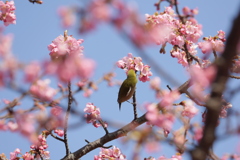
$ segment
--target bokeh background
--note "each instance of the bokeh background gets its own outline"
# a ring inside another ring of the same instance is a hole
[[[26,63],[33,61],[43,61],[50,58],[47,46],[58,36],[63,33],[65,29],[61,27],[61,23],[57,11],[60,6],[77,6],[84,3],[76,0],[68,1],[61,0],[53,1],[44,1],[43,5],[33,4],[26,1],[15,1],[16,8],[17,24],[6,27],[5,34],[13,34],[14,38],[13,45],[13,53],[17,59]],[[94,75],[91,79],[95,81],[102,77],[106,73],[110,71],[115,71],[116,75],[115,79],[121,81],[125,79],[125,72],[115,66],[116,62],[129,53],[133,53],[134,56],[139,56],[137,50],[111,25],[102,23],[96,29],[87,34],[80,34],[78,30],[78,22],[72,28],[68,29],[68,34],[73,36],[77,39],[84,39],[84,55],[96,61],[97,65]],[[240,5],[240,0],[234,0],[228,1],[220,0],[216,1],[186,0],[179,0],[179,8],[186,6],[199,9],[199,13],[196,17],[197,21],[203,25],[203,36],[217,35],[217,31],[222,30],[228,33],[234,17],[239,9]],[[114,131],[130,122],[133,117],[132,105],[126,102],[122,104],[122,109],[120,112],[116,101],[119,87],[117,86],[109,87],[106,82],[99,83],[98,90],[93,93],[90,98],[83,97],[83,93],[78,93],[73,97],[79,102],[75,109],[82,112],[87,102],[91,102],[100,108],[102,118],[108,122],[117,124],[117,126],[108,128],[110,132]],[[177,59],[173,59],[169,54],[170,48],[166,49],[167,53],[164,55],[159,53],[160,46],[151,46],[143,48],[147,55],[151,58],[176,81],[181,84],[188,79],[188,75],[182,66],[177,63]],[[82,147],[87,143],[83,140],[93,141],[103,136],[105,133],[102,128],[96,128],[89,124],[79,126],[71,127],[68,134],[70,150],[73,152]],[[20,148],[23,153],[29,151],[31,143],[24,137],[17,133],[7,132],[0,132],[0,153],[5,153],[9,158],[9,153],[14,151],[16,148]],[[223,138],[214,145],[214,151],[216,155],[221,156],[225,153],[239,153],[239,137],[230,135]],[[144,83],[139,82],[137,86],[137,92],[138,114],[141,115],[145,112],[143,104],[147,102],[157,102],[154,93],[149,86],[149,82]],[[154,4],[157,0],[130,0],[126,2],[138,8],[139,12],[143,19],[146,13],[151,14],[155,12]],[[49,136],[47,140],[51,157],[53,160],[62,158],[65,154],[65,148],[63,143],[56,140]],[[147,153],[144,149],[141,153],[142,158],[151,156],[158,157],[162,155],[170,157],[176,153],[174,147],[162,142],[159,153]],[[110,142],[105,146],[114,145],[122,149],[123,154],[127,155],[127,159],[131,159],[131,153],[134,146],[133,142],[123,144],[121,138]],[[152,70],[153,75],[151,78],[158,76],[161,78],[161,88],[167,89],[166,85],[170,85],[173,89],[179,86],[165,79],[159,72]],[[0,99],[7,99],[12,100],[19,96],[16,92],[6,89],[1,89],[0,94]],[[93,156],[98,154],[100,150],[96,149],[80,159],[84,160],[93,159]],[[239,94],[232,99],[233,108],[237,110],[239,106],[238,102]],[[81,118],[72,116],[69,122],[75,124],[82,120]],[[27,108],[33,105],[26,98],[22,104]],[[226,127],[223,119],[218,128],[219,133]],[[228,86],[233,87],[239,86],[239,82],[231,81]],[[55,78],[50,77],[52,80],[51,87],[57,87],[57,82]],[[192,120],[201,123],[201,115]],[[19,83],[25,86],[20,73],[19,78]],[[163,11],[165,5],[161,5],[161,11]],[[189,159],[187,153],[183,159]],[[200,106],[200,114],[204,111]],[[143,59],[143,63],[150,65]],[[5,106],[1,102],[0,107]],[[233,119],[233,124],[237,123]]]

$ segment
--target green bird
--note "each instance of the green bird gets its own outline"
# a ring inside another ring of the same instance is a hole
[[[121,86],[119,90],[118,97],[117,102],[118,100],[119,106],[119,111],[121,108],[121,103],[126,101],[130,99],[133,95],[135,91],[136,85],[138,80],[137,79],[135,71],[132,69],[130,69],[127,74],[127,79],[125,80],[124,81]]]

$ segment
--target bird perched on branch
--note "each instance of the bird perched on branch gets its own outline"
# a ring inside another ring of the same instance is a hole
[[[118,100],[119,106],[119,111],[121,108],[121,103],[126,101],[130,99],[133,95],[135,91],[137,80],[138,82],[135,71],[132,69],[130,69],[127,74],[127,79],[125,80],[124,81],[121,86],[119,90],[118,97],[117,102]]]

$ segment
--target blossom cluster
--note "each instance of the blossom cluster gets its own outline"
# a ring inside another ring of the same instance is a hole
[[[220,30],[216,36],[212,37],[211,36],[209,37],[204,37],[203,40],[204,40],[203,42],[199,42],[198,45],[198,46],[204,54],[207,53],[207,54],[213,52],[213,51],[216,52],[221,52],[219,53],[223,52],[224,48],[225,36],[225,32],[221,30]]]
[[[75,23],[76,19],[76,15],[74,13],[74,8],[62,6],[58,9],[58,14],[60,17],[62,21],[61,22],[63,27],[66,28],[70,27]]]
[[[49,78],[44,80],[38,80],[34,83],[31,85],[30,89],[30,93],[35,97],[39,99],[44,101],[48,101],[52,100],[53,96],[55,96],[57,92],[58,91],[48,86],[50,82]]]
[[[16,16],[14,12],[16,9],[14,3],[14,1],[6,1],[5,3],[2,1],[0,1],[0,20],[3,21],[5,26],[8,26],[10,24],[16,24]]]
[[[48,132],[44,132],[38,136],[38,143],[31,145],[30,149],[31,148],[30,154],[31,152],[37,154],[39,154],[37,153],[41,154],[41,157],[43,157],[47,159],[50,157],[50,152],[45,150],[48,148],[48,147],[46,139],[48,135]],[[38,152],[33,152],[36,151]]]
[[[206,100],[205,93],[204,95],[203,90],[210,86],[210,85],[213,81],[215,77],[216,73],[216,68],[214,66],[210,66],[206,68],[203,69],[197,65],[194,65],[189,68],[189,72],[191,76],[191,84],[193,84],[192,91],[192,92],[195,97],[196,98],[201,101],[205,101]]]
[[[194,106],[194,102],[191,100],[185,100],[187,101],[183,101],[179,104],[183,105],[184,109],[181,114],[183,115],[181,116],[185,116],[191,118],[195,116],[198,112],[198,109]]]
[[[126,156],[122,153],[120,149],[114,146],[112,147],[114,148],[107,149],[103,148],[99,149],[101,150],[99,154],[100,155],[95,155],[94,158],[94,160],[100,160],[107,159],[111,160],[109,159],[122,160],[126,160]]]
[[[150,78],[148,77],[152,76],[152,72],[150,70],[150,66],[148,65],[144,65],[142,61],[141,57],[133,57],[132,53],[129,53],[128,56],[123,57],[122,59],[117,62],[117,66],[122,69],[124,69],[128,71],[128,70],[132,69],[136,71],[139,71],[140,73],[138,77],[140,81],[145,82],[150,80]]]
[[[15,149],[15,151],[10,153],[10,160],[14,160],[22,158],[25,160],[33,160],[37,157],[42,157],[46,159],[49,159],[50,155],[49,156],[50,152],[45,150],[49,147],[48,146],[46,142],[46,137],[47,135],[43,133],[38,136],[38,140],[37,144],[32,145],[30,146],[31,150],[30,151],[25,153],[26,154],[22,154],[21,153],[20,149]],[[20,154],[22,155],[20,157],[19,154]],[[39,155],[40,153],[40,156]]]
[[[156,104],[147,104],[146,106],[147,112],[146,117],[150,124],[157,126],[164,129],[165,132],[169,132],[172,128],[173,124],[175,120],[175,116],[173,114],[169,113],[164,113],[164,110],[163,113],[160,113],[158,109]]]
[[[87,123],[92,123],[94,127],[95,126],[96,128],[102,125],[99,122],[100,119],[101,121],[100,113],[100,109],[93,105],[95,104],[91,103],[87,103],[85,109],[84,107],[84,112],[88,114],[85,114],[85,116]],[[104,124],[103,128],[104,127],[107,127],[107,123],[103,122]]]
[[[174,11],[171,7],[165,7],[164,12],[158,13],[151,15],[146,14],[146,19],[147,25],[150,31],[150,35],[155,43],[163,46],[160,52],[165,53],[164,47],[166,46],[166,42],[174,46],[170,52],[171,56],[178,59],[178,63],[183,65],[184,67],[188,65],[187,57],[189,53],[190,54],[198,59],[196,56],[197,52],[197,48],[201,49],[203,53],[209,53],[213,51],[222,52],[224,48],[225,34],[221,29],[215,37],[205,37],[203,42],[197,43],[199,39],[202,35],[202,27],[193,17],[198,13],[197,9],[190,10],[187,6],[183,8],[183,12],[184,20],[178,18]]]
[[[61,35],[55,39],[48,47],[52,61],[52,62],[46,64],[46,73],[53,74],[57,74],[60,80],[64,82],[68,82],[74,78],[77,77],[84,79],[88,79],[93,73],[93,71],[95,67],[95,63],[93,60],[86,58],[82,55],[83,50],[83,46],[79,45],[83,43],[83,39],[76,40],[74,37],[70,36],[63,36]]]

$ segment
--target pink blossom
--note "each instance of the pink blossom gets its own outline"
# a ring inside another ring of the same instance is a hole
[[[74,8],[66,7],[67,6],[62,6],[58,8],[58,13],[60,17],[62,26],[65,28],[71,27],[75,22],[76,20],[76,16],[74,14]]]
[[[40,66],[38,63],[39,62],[32,62],[26,66],[24,70],[25,74],[25,81],[30,82],[32,82],[38,78],[41,67]]]
[[[197,24],[193,24],[192,22],[188,21],[187,21],[184,27],[185,27],[186,37],[186,39],[195,43],[196,43],[201,36],[203,34],[201,29],[202,29],[201,25]]]
[[[55,129],[54,132],[55,133],[59,136],[62,137],[64,135],[64,131],[59,129]]]
[[[14,12],[16,8],[15,9],[14,2],[15,1],[6,1],[5,3],[1,1],[0,2],[0,20],[2,20],[3,21],[5,26],[8,26],[10,24],[16,24],[16,17]]]
[[[76,40],[74,37],[70,36],[65,37],[61,35],[60,35],[49,45],[48,46],[48,50],[50,51],[50,55],[52,59],[58,59],[62,57],[62,56],[74,54],[82,54],[83,50],[84,47],[79,45],[83,43],[83,39]]]
[[[213,47],[212,46],[211,42],[207,41],[203,41],[205,42],[200,42],[199,41],[198,46],[204,54],[207,53],[207,54],[212,52]]]
[[[176,90],[174,90],[170,92],[166,91],[161,92],[163,93],[162,99],[160,103],[161,106],[166,108],[167,107],[173,106],[171,105],[175,102],[174,101],[180,98],[180,95],[178,91]]]
[[[220,40],[216,40],[212,42],[213,50],[215,50],[217,52],[223,52],[224,50],[224,43]]]
[[[209,66],[208,68],[202,69],[198,66],[192,66],[189,68],[189,72],[191,76],[191,83],[193,83],[193,93],[198,99],[203,101],[205,100],[204,96],[202,92],[203,89],[207,88],[211,84],[215,77],[216,73],[216,68],[213,66]]]
[[[19,148],[17,148],[17,150],[16,148],[14,152],[10,152],[10,160],[16,160],[19,153],[20,154],[21,153]]]
[[[160,147],[160,143],[157,141],[153,141],[155,140],[151,141],[150,141],[146,143],[145,147],[146,151],[150,153],[157,152],[159,151]]]
[[[49,159],[50,157],[50,152],[48,151],[43,151],[41,152],[43,156],[45,159]]]
[[[183,101],[182,104],[184,107],[184,109],[181,114],[184,116],[191,118],[195,116],[198,112],[198,109],[194,106],[194,102],[190,100],[185,100],[187,101]]]
[[[8,35],[4,35],[2,34],[3,30],[4,29],[0,27],[0,56],[3,57],[7,56],[7,55],[11,54],[12,43],[13,39],[13,35],[9,34]]]
[[[125,68],[125,62],[123,60],[119,60],[119,62],[118,60],[116,64],[117,66],[118,67],[122,69]]]
[[[145,82],[150,80],[149,76],[152,76],[152,72],[150,70],[150,66],[146,65],[144,65],[143,68],[140,73],[139,78],[140,81]]]
[[[26,152],[23,156],[22,154],[23,159],[26,160],[34,160],[34,155],[30,154],[32,153]]]
[[[180,46],[180,47],[184,45],[184,38],[182,36],[176,35],[176,34],[172,32],[170,35],[169,40],[169,41],[172,45],[176,45]]]
[[[161,79],[158,77],[154,77],[150,82],[150,87],[154,90],[158,90],[160,87]]]
[[[199,141],[202,137],[203,133],[203,128],[201,127],[195,127],[194,135],[193,139],[199,142]]]
[[[91,89],[84,89],[84,91],[83,96],[86,97],[90,97],[93,92],[93,90]]]
[[[94,103],[87,103],[85,109],[84,107],[84,112],[87,113],[91,113],[95,111],[96,108],[97,107],[92,104]]]
[[[15,122],[11,121],[10,120],[7,124],[8,129],[13,132],[18,130],[19,128],[18,129],[18,124]]]
[[[139,71],[143,70],[143,68],[144,66],[142,62],[142,58],[140,57],[134,57],[135,70]]]
[[[84,107],[84,112],[88,114],[85,114],[85,116],[87,123],[92,123],[95,127],[99,127],[99,125],[97,121],[101,119],[100,116],[100,109],[93,105],[93,103],[87,103],[85,109]]]
[[[33,139],[35,135],[35,126],[34,128],[35,122],[35,118],[33,114],[29,113],[23,113],[25,112],[20,110],[18,111],[14,114],[18,127],[19,130],[21,134],[25,136],[31,140],[33,140]]]
[[[146,117],[150,123],[151,124],[155,125],[168,131],[171,130],[174,120],[175,119],[173,115],[169,113],[161,114],[156,107],[157,106],[153,104],[149,105],[151,104],[147,105],[146,104],[146,108],[148,112],[147,111]]]
[[[198,8],[194,8],[196,9],[192,9],[191,11],[193,15],[197,15],[199,12]]]
[[[150,41],[154,41],[157,45],[162,45],[171,40],[168,40],[172,38],[171,36],[172,30],[172,24],[167,23],[165,24],[158,24],[150,29],[149,33],[151,37]]]
[[[189,15],[190,11],[191,11],[190,8],[186,7],[185,8],[184,6],[182,10],[184,15]]]
[[[62,112],[62,108],[58,106],[55,106],[51,108],[51,114],[55,116],[57,116],[61,115],[63,111]]]
[[[54,89],[48,86],[50,82],[49,78],[44,80],[39,80],[34,83],[30,88],[30,93],[35,97],[45,101],[49,101],[53,99],[52,98],[56,95],[57,91]]]
[[[140,81],[145,82],[150,80],[150,78],[148,77],[152,76],[152,72],[150,70],[150,66],[146,65],[143,64],[142,59],[141,57],[132,57],[134,56],[130,53],[129,52],[128,56],[123,57],[122,59],[117,62],[117,66],[122,69],[124,69],[128,71],[128,70],[133,69],[136,71],[140,71],[140,73],[138,77]]]
[[[91,77],[93,74],[95,67],[95,63],[93,60],[74,54],[72,55],[70,55],[59,61],[53,61],[49,63],[46,64],[46,72],[49,74],[56,74],[60,80],[64,82],[68,82],[74,78],[80,78],[83,80],[85,80]]]
[[[4,130],[3,131],[7,130],[7,125],[5,125],[5,120],[0,120],[0,130]]]
[[[225,39],[225,32],[221,30],[217,32],[219,33],[217,34],[220,39]]]
[[[183,65],[181,66],[188,66],[188,63],[186,57],[186,53],[182,51],[178,51],[177,49],[177,51],[173,50],[170,52],[172,57],[174,57],[178,59],[178,63],[181,64]]]
[[[122,153],[120,149],[114,146],[112,147],[114,148],[107,149],[101,148],[99,153],[100,154],[96,156],[95,154],[94,159],[95,160],[110,159],[122,160],[126,160],[126,156]]]
[[[96,21],[96,20],[99,21],[107,21],[109,20],[111,15],[110,8],[104,0],[93,0],[88,9],[88,12],[90,12],[92,17],[91,18]]]

